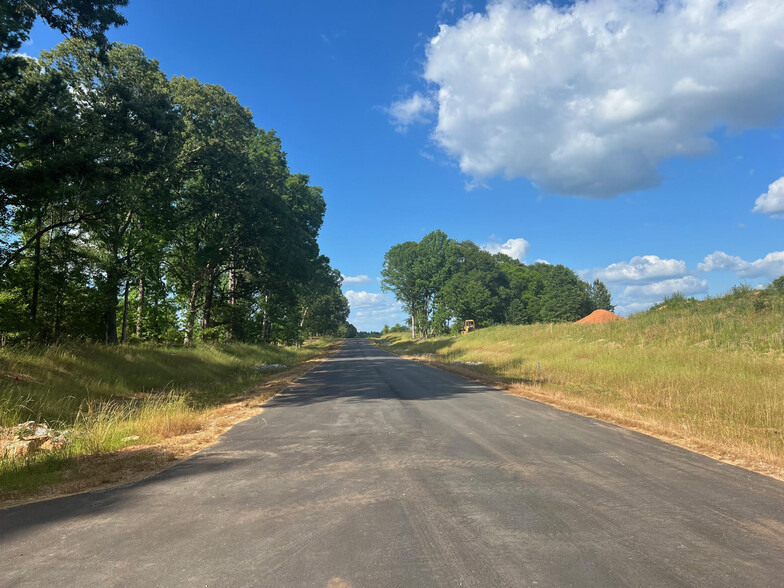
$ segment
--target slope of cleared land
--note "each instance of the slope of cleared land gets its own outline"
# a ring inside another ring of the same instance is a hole
[[[126,482],[155,472],[213,442],[225,429],[261,410],[259,405],[338,347],[336,340],[315,340],[301,348],[237,344],[195,347],[190,349],[149,346],[109,347],[90,343],[44,347],[0,349],[0,440],[11,441],[17,431],[15,425],[28,421],[43,422],[69,439],[67,446],[55,451],[40,451],[26,458],[0,458],[0,506],[15,501],[78,491],[105,484]]]
[[[414,342],[399,332],[385,337],[388,350],[434,362],[438,365],[500,385],[512,392],[584,414],[637,429],[708,455],[784,479],[784,296],[771,291],[754,292],[739,287],[731,296],[703,301],[676,300],[621,321],[593,325],[561,324],[483,328],[467,335]]]

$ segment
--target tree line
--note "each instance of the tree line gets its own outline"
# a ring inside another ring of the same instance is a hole
[[[412,337],[436,335],[458,330],[465,319],[474,319],[479,327],[500,324],[528,324],[540,322],[574,322],[598,309],[613,310],[611,294],[599,279],[590,284],[582,280],[566,266],[541,263],[527,265],[502,253],[491,254],[470,241],[457,242],[439,230],[428,234],[419,242],[410,241],[395,245],[386,252],[382,272],[382,288],[394,294],[408,315]]]
[[[115,10],[127,0],[32,2],[10,2],[0,18],[0,334],[1,340],[50,342],[75,337],[116,343],[137,339],[193,344],[197,339],[295,343],[315,334],[350,335],[356,331],[347,322],[349,306],[341,291],[342,276],[319,251],[317,240],[326,209],[321,187],[311,185],[307,175],[290,171],[279,136],[254,125],[252,113],[224,88],[183,77],[168,78],[139,47],[106,42],[105,28],[125,21]],[[73,37],[35,59],[14,54],[26,37],[35,14]]]

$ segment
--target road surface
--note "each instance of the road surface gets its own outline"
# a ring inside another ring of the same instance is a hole
[[[784,483],[700,456],[642,435],[500,392],[460,377],[390,355],[363,340],[349,340],[338,354],[316,368],[268,404],[262,414],[235,427],[215,446],[153,478],[131,485],[0,511],[0,586],[315,586],[319,587],[450,586],[784,586]]]

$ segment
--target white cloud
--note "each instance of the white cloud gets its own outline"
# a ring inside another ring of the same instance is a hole
[[[769,214],[777,217],[784,214],[784,176],[769,185],[768,192],[759,196],[755,202],[753,212]]]
[[[613,298],[617,313],[625,315],[647,309],[667,296],[677,291],[689,295],[703,294],[707,292],[708,282],[694,275],[689,269],[685,261],[676,259],[664,259],[654,255],[633,256],[629,261],[616,262],[606,267],[580,272],[581,277],[588,281],[599,279],[606,282]]]
[[[689,272],[685,261],[674,259],[662,259],[655,255],[634,256],[629,262],[624,261],[611,264],[607,267],[593,270],[593,278],[609,282],[640,282],[660,280],[666,278],[682,277]]]
[[[345,295],[349,302],[351,311],[349,321],[360,330],[371,331],[380,331],[384,324],[394,324],[405,320],[399,303],[390,296],[380,293],[362,291],[346,290]]]
[[[520,261],[524,260],[530,248],[530,243],[522,238],[514,238],[506,241],[505,243],[501,244],[493,242],[488,242],[481,246],[482,249],[493,254],[502,253]]]
[[[731,256],[722,251],[717,251],[705,257],[704,261],[698,265],[698,269],[703,272],[722,271],[728,271],[735,272],[740,278],[764,277],[775,278],[784,274],[784,251],[772,252],[762,258],[749,262],[737,256]]]
[[[373,293],[365,291],[346,290],[345,295],[352,307],[364,308],[369,307],[376,306],[380,304],[388,302],[388,297],[381,293]]]
[[[373,282],[372,278],[366,275],[350,276],[342,275],[344,285],[345,284],[362,283]]]
[[[399,130],[404,130],[413,123],[425,123],[430,122],[426,115],[433,113],[435,110],[435,105],[432,99],[417,92],[414,95],[407,99],[395,102],[386,110],[390,116],[393,123]]]
[[[680,278],[668,279],[641,285],[631,285],[626,287],[622,294],[624,299],[641,300],[651,300],[656,301],[661,300],[664,296],[669,295],[675,292],[681,292],[686,295],[692,295],[706,293],[708,285],[707,281],[694,276],[685,276]]]
[[[736,256],[731,256],[724,252],[720,251],[717,251],[705,257],[703,262],[698,264],[698,269],[703,272],[722,271],[722,270],[731,271],[738,271],[744,268],[748,263],[741,258]]]
[[[428,46],[423,78],[434,89],[429,97],[418,93],[388,108],[398,128],[423,120],[438,106],[438,118],[433,137],[449,155],[457,159],[464,174],[480,179],[498,175],[527,178],[547,192],[603,198],[659,185],[658,164],[673,156],[703,154],[714,146],[707,133],[725,125],[736,130],[776,124],[784,112],[784,43],[784,3],[779,0],[586,0],[566,6],[517,0],[490,0],[485,14],[468,14],[452,26],[443,25]]]

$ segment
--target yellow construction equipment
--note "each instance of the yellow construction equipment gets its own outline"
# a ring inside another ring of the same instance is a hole
[[[461,334],[466,334],[470,332],[475,330],[475,321],[470,319],[469,320],[465,320],[463,328],[461,331]]]

